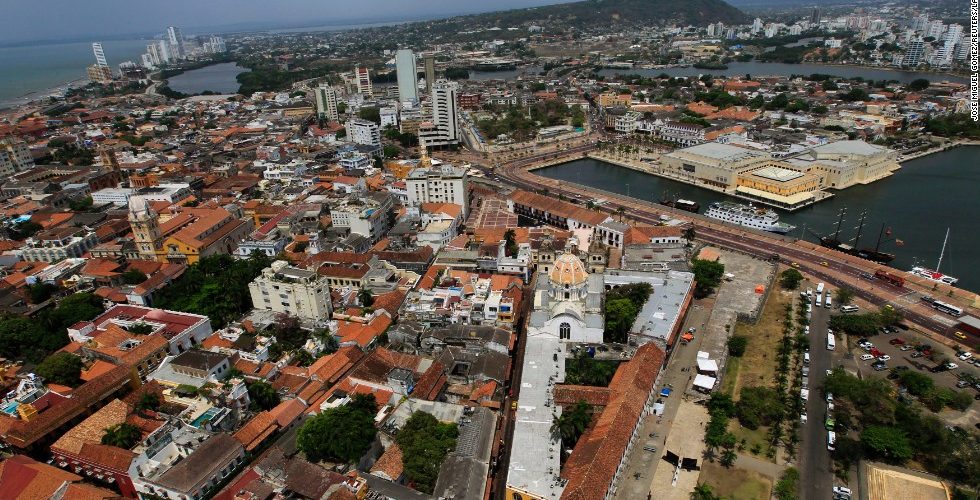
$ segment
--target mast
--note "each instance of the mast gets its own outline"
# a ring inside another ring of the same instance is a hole
[[[875,252],[878,252],[880,247],[881,240],[884,233],[885,228],[885,224],[883,221],[882,225],[877,241],[875,248]]]
[[[844,217],[846,213],[846,206],[840,210],[839,219],[836,226],[836,230],[834,234],[834,240],[839,242],[839,236],[842,222]]]
[[[939,272],[947,243],[950,230],[951,229],[947,228],[947,232],[945,236],[938,262],[936,267],[936,271]]]
[[[854,241],[854,248],[857,249],[863,228],[864,223],[866,218],[866,211],[862,212]]]

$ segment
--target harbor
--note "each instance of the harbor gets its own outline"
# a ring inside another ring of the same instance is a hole
[[[882,238],[881,251],[894,254],[895,258],[889,265],[904,272],[915,266],[935,267],[947,226],[951,232],[940,271],[960,278],[957,286],[971,290],[980,290],[980,270],[969,265],[969,258],[980,243],[980,235],[973,228],[980,213],[980,200],[976,196],[976,186],[980,185],[980,172],[974,166],[980,150],[976,145],[949,148],[917,159],[903,160],[903,168],[887,178],[872,184],[853,186],[820,203],[792,212],[779,211],[781,221],[796,226],[790,236],[819,243],[813,232],[825,236],[834,234],[841,209],[846,207],[848,215],[841,224],[840,240],[850,245],[874,248],[883,224],[890,235]],[[586,158],[535,170],[535,174],[565,182],[584,185],[657,203],[668,193],[670,197],[696,201],[703,209],[713,202],[731,198],[716,191],[690,185],[596,158]],[[854,245],[861,212],[867,212],[863,234]]]

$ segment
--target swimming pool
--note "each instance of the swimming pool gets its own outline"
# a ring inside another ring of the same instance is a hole
[[[221,409],[212,407],[207,410],[202,414],[196,418],[194,420],[191,425],[197,428],[199,428],[204,424],[209,421],[213,418],[220,413]]]
[[[10,415],[17,415],[17,409],[20,404],[18,401],[10,401],[3,406],[2,411]]]

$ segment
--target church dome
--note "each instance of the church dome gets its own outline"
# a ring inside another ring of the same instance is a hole
[[[584,265],[578,257],[571,253],[564,253],[555,260],[553,268],[549,275],[552,282],[561,285],[580,285],[586,282],[588,278],[588,273]]]

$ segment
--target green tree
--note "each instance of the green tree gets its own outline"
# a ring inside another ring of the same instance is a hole
[[[455,448],[458,429],[455,423],[441,423],[435,417],[428,413],[416,411],[409,418],[395,437],[396,442],[402,450],[404,470],[406,476],[416,489],[425,493],[432,493],[441,465],[447,454]]]
[[[895,308],[887,306],[883,306],[879,311],[877,315],[878,323],[882,326],[891,326],[901,322],[903,318],[903,314]]]
[[[68,340],[67,332],[54,332],[46,329],[38,322],[21,316],[8,316],[0,318],[0,355],[10,359],[25,359],[36,362],[41,360],[49,353],[67,344]]]
[[[43,229],[43,226],[31,220],[26,220],[16,224],[10,231],[10,238],[16,240],[23,240],[31,237]]]
[[[551,429],[552,434],[561,439],[563,448],[573,448],[590,423],[592,416],[591,408],[583,399],[570,408],[565,409],[562,413],[553,423]]]
[[[362,288],[358,294],[359,301],[363,307],[370,307],[374,302],[374,297],[368,289]]]
[[[910,91],[918,92],[927,89],[930,85],[929,80],[920,78],[921,79],[916,79],[909,83],[907,87]]]
[[[847,287],[841,287],[836,290],[835,295],[835,300],[838,302],[839,306],[843,306],[851,304],[853,300],[855,294],[853,290]]]
[[[629,300],[630,299],[620,299],[606,300],[605,311],[605,338],[606,342],[626,343],[629,331],[640,309]]]
[[[306,421],[297,436],[297,447],[305,453],[307,459],[313,463],[325,460],[332,460],[348,463],[356,463],[370,447],[375,438],[376,432],[374,417],[377,410],[373,395],[368,395],[369,400],[355,397],[354,401],[346,405],[329,409]]]
[[[782,417],[784,409],[784,405],[777,390],[767,387],[745,387],[740,393],[740,398],[736,405],[739,422],[745,427],[755,430],[762,425],[772,425]]]
[[[380,124],[380,108],[372,106],[367,107],[361,107],[358,111],[358,116],[362,119],[374,122]]]
[[[719,262],[695,258],[692,261],[691,267],[696,279],[695,297],[704,298],[711,294],[719,285],[724,274],[725,266]]]
[[[140,412],[151,411],[157,411],[161,406],[161,401],[159,395],[153,392],[147,392],[142,394],[135,406],[135,409]]]
[[[386,158],[394,158],[399,155],[400,151],[397,147],[390,145],[385,144],[383,148],[383,156]]]
[[[728,353],[734,357],[742,357],[746,350],[749,340],[748,336],[740,335],[735,335],[730,338],[727,343]]]
[[[36,372],[48,382],[71,387],[75,387],[81,383],[81,373],[83,365],[82,360],[79,356],[66,352],[58,352],[48,357],[38,365]]]
[[[684,239],[688,242],[688,244],[692,243],[696,238],[696,230],[693,225],[684,229],[683,234]]]
[[[737,459],[737,454],[734,449],[730,448],[725,448],[722,452],[720,458],[720,462],[724,467],[728,468],[732,467],[735,463]]]
[[[142,435],[139,427],[129,423],[122,423],[111,426],[105,429],[100,442],[105,445],[115,446],[120,448],[127,449],[131,448],[141,441]]]
[[[123,282],[129,285],[137,285],[142,283],[147,280],[147,275],[136,269],[130,269],[125,272],[122,275]]]
[[[277,406],[281,401],[280,395],[270,384],[264,381],[255,381],[247,384],[247,389],[252,406],[256,409],[261,410],[269,410]]]
[[[142,321],[139,321],[125,328],[128,331],[135,334],[143,335],[147,335],[153,332],[154,328],[150,325]]]
[[[796,269],[791,268],[784,271],[780,274],[780,283],[783,288],[789,290],[794,290],[798,289],[803,279],[803,275]]]
[[[505,246],[505,251],[507,256],[512,257],[516,257],[519,250],[518,246],[516,242],[516,232],[512,229],[507,229],[504,234]]]
[[[690,496],[691,500],[721,500],[721,497],[715,494],[714,493],[712,487],[706,483],[699,483],[691,493]]]
[[[908,460],[912,457],[913,451],[911,443],[903,430],[894,427],[878,426],[868,426],[860,433],[860,440],[866,449],[876,456],[892,462],[902,463]]]
[[[788,467],[781,475],[779,480],[775,486],[775,496],[780,500],[795,500],[798,498],[797,493],[799,489],[799,485],[800,475],[798,470],[793,467]]]
[[[86,292],[73,294],[61,301],[58,305],[45,319],[48,327],[59,330],[65,329],[70,326],[80,321],[84,321],[93,319],[104,311],[101,298],[94,294]]]
[[[921,396],[926,394],[933,389],[934,385],[933,379],[927,375],[911,370],[906,370],[899,373],[899,380],[904,387],[912,394],[916,396]]]
[[[37,282],[29,287],[30,295],[30,300],[32,304],[39,304],[47,300],[58,290],[58,286],[43,282]]]
[[[576,385],[584,385],[602,387],[606,387],[614,375],[619,364],[617,361],[609,360],[597,360],[589,356],[584,349],[578,352],[575,356],[567,360],[566,365],[566,383]]]

